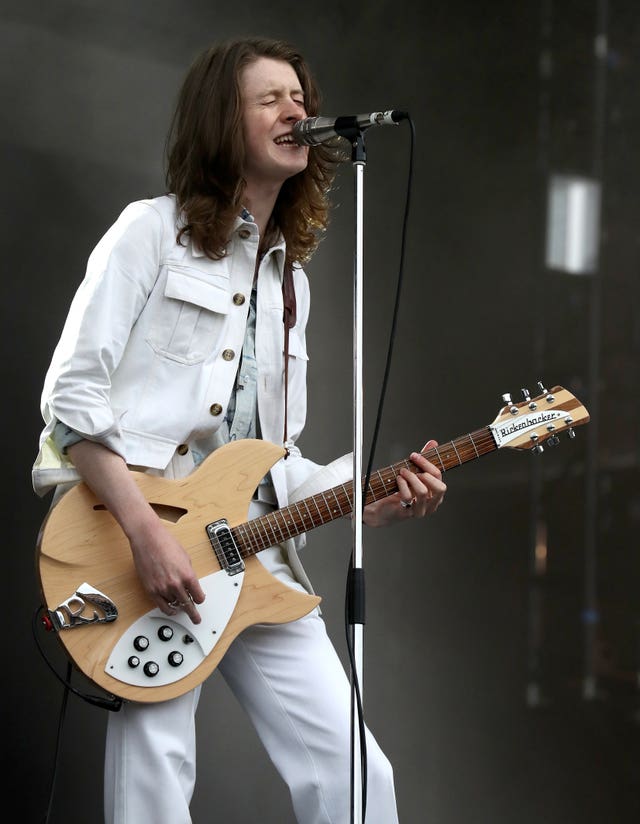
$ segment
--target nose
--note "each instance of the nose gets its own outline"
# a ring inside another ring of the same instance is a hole
[[[304,105],[292,99],[288,99],[284,105],[281,114],[283,120],[288,123],[296,122],[306,116]]]

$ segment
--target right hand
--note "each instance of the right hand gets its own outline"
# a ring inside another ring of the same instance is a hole
[[[143,587],[153,602],[167,615],[174,615],[181,608],[195,624],[202,622],[195,604],[203,603],[205,595],[192,566],[190,556],[164,525],[157,514],[146,500],[121,456],[99,443],[86,439],[69,447],[69,454],[84,480],[118,521],[129,541],[137,573]]]
[[[201,623],[201,617],[195,605],[205,602],[205,594],[195,573],[189,555],[177,540],[157,517],[133,535],[129,535],[129,539],[137,574],[145,590],[156,605],[168,616],[175,615],[179,610],[183,610],[194,624]]]

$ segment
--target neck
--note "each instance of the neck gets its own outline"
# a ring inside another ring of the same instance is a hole
[[[260,237],[264,238],[281,186],[265,184],[259,185],[247,183],[243,198],[245,206],[252,215],[258,227]]]

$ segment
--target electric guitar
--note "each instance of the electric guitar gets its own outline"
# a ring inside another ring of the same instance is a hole
[[[183,612],[170,617],[155,608],[139,582],[126,537],[113,517],[83,482],[69,490],[44,519],[37,541],[36,564],[43,601],[45,627],[55,631],[67,655],[81,672],[104,691],[129,701],[156,702],[179,696],[201,683],[218,665],[231,643],[245,628],[258,623],[284,623],[304,616],[318,604],[321,598],[289,588],[269,573],[255,556],[260,551],[352,513],[354,488],[351,481],[322,491],[254,519],[246,521],[251,496],[262,478],[285,453],[284,448],[261,440],[234,441],[213,452],[186,478],[173,480],[133,471],[137,483],[164,523],[188,552],[207,599],[198,607],[203,621],[195,626]],[[573,428],[589,421],[587,409],[568,391],[558,386],[548,391],[540,384],[541,394],[515,404],[504,394],[505,405],[491,425],[424,451],[425,457],[444,471],[504,448],[541,452],[543,442],[557,443],[560,431],[575,436]],[[402,467],[418,471],[408,459],[373,473],[363,499],[368,504],[397,492],[397,474]]]

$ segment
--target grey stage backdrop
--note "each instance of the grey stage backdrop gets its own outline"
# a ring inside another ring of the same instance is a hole
[[[432,436],[444,441],[491,422],[502,405],[501,394],[543,382],[569,386],[588,405],[598,400],[595,539],[585,509],[588,427],[539,458],[506,450],[451,473],[446,504],[433,520],[385,532],[366,532],[367,620],[365,631],[364,703],[367,720],[394,763],[402,824],[629,822],[638,820],[638,399],[638,179],[638,16],[635,2],[430,2],[220,3],[168,0],[23,2],[1,4],[0,37],[5,66],[2,79],[4,319],[5,564],[9,571],[5,600],[7,756],[18,820],[40,823],[46,808],[63,690],[40,658],[32,638],[31,617],[40,600],[33,566],[36,535],[48,505],[30,492],[30,469],[40,428],[38,405],[43,374],[91,247],[128,201],[162,192],[162,143],[178,84],[194,53],[217,38],[254,33],[289,38],[306,53],[323,86],[326,116],[400,107],[413,115],[417,138],[404,287],[394,359],[375,464],[391,463]],[[352,410],[353,169],[346,163],[339,174],[332,228],[309,268],[313,293],[309,418],[302,448],[324,462],[351,448]],[[193,804],[194,821],[291,822],[287,794],[222,680],[214,675],[206,684],[200,709],[199,780]],[[407,181],[410,130],[404,126],[368,132],[365,180],[365,414],[368,449],[381,384],[399,261],[401,224]],[[604,186],[601,301],[594,300],[593,280],[546,269],[543,258],[545,181],[550,170],[589,175],[596,169]],[[71,697],[63,735],[51,821],[100,821],[105,712]],[[326,526],[311,536],[304,560],[324,602],[324,616],[344,660],[343,602],[351,539],[348,523]],[[596,696],[583,698],[586,620],[594,614],[592,599],[585,602],[585,548],[594,544],[598,624],[587,650],[595,667]],[[546,573],[532,577],[532,505],[547,546]],[[600,76],[593,56],[598,12],[608,12],[609,49]],[[533,460],[541,461],[542,493],[531,496]],[[594,353],[598,391],[593,397]]]

